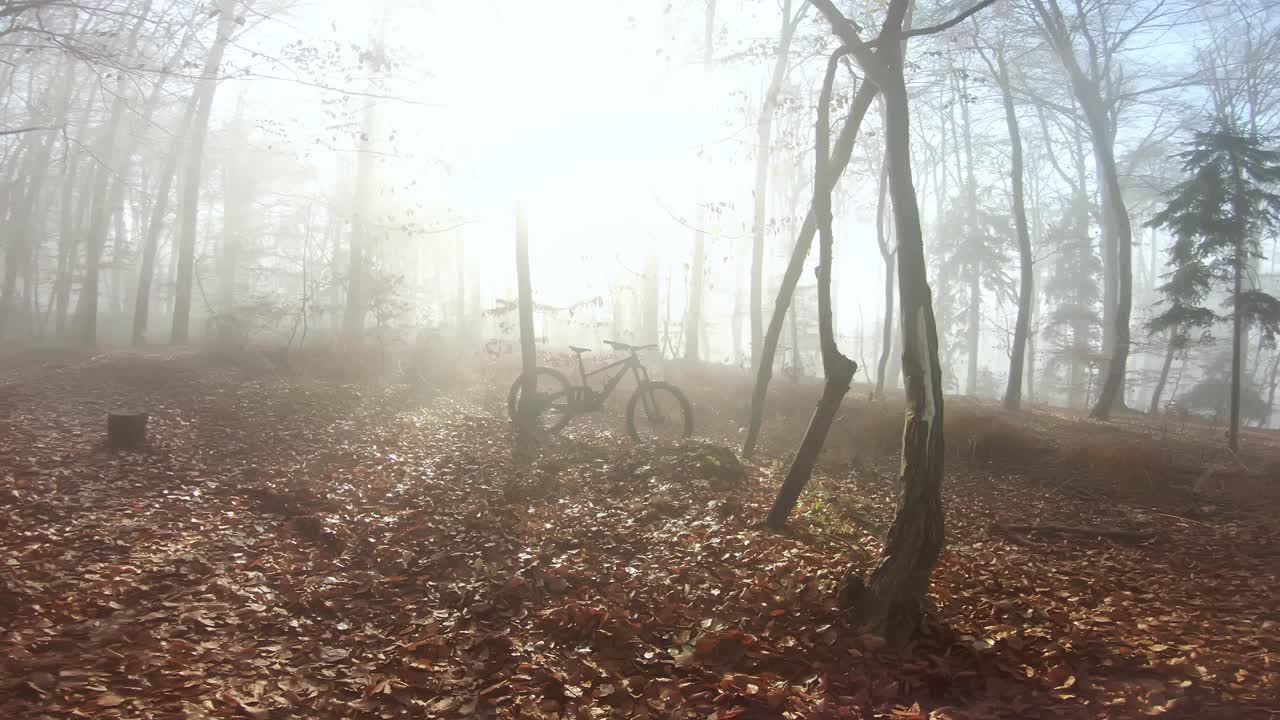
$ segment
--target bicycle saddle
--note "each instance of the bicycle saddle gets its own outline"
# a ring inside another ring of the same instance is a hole
[[[579,354],[587,352],[591,352],[592,349],[573,346],[568,346],[570,350],[575,353]]]

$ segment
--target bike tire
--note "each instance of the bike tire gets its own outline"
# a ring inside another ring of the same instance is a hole
[[[539,376],[550,378],[557,386],[547,395],[552,395],[562,392],[566,392],[570,386],[569,381],[565,375],[556,369],[542,366],[538,366],[534,368],[535,384],[539,382]],[[523,372],[512,384],[508,392],[507,401],[508,416],[510,420],[515,421],[523,375]]]
[[[676,424],[680,432],[681,439],[685,439],[691,436],[693,431],[693,416],[692,407],[686,396],[675,386],[663,381],[651,381],[636,388],[628,402],[626,409],[626,423],[628,434],[637,442],[642,442],[646,439],[641,436],[637,415],[638,412],[645,412],[640,403],[643,392],[668,394],[675,399],[682,415],[682,421]]]
[[[549,395],[545,404],[540,410],[536,422],[538,430],[548,435],[557,433],[563,429],[574,416],[571,406],[569,391],[563,390]]]

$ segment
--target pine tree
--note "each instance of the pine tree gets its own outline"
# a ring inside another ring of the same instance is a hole
[[[1014,285],[1007,272],[1010,250],[1014,244],[1009,215],[1003,210],[980,205],[970,208],[964,203],[958,203],[949,215],[948,226],[960,229],[950,237],[952,243],[943,250],[947,253],[947,271],[953,273],[949,286],[953,294],[952,306],[959,311],[956,317],[950,318],[953,341],[946,346],[953,352],[962,349],[967,353],[965,363],[967,374],[964,391],[971,395],[978,394],[979,358],[984,290],[1000,298],[1012,295]]]
[[[1050,257],[1050,269],[1043,291],[1052,308],[1048,315],[1047,335],[1054,345],[1052,363],[1058,366],[1067,365],[1066,385],[1069,407],[1085,408],[1089,399],[1080,392],[1085,388],[1084,371],[1096,356],[1102,332],[1100,278],[1102,263],[1095,249],[1088,222],[1088,198],[1081,193],[1076,195],[1064,210],[1062,218],[1048,229],[1047,242],[1055,251]]]
[[[1167,250],[1169,270],[1162,276],[1166,281],[1156,289],[1162,298],[1155,305],[1165,307],[1145,324],[1151,334],[1166,334],[1167,348],[1162,368],[1152,395],[1150,411],[1153,415],[1159,410],[1161,398],[1174,358],[1191,344],[1193,331],[1197,329],[1201,331],[1198,340],[1202,343],[1212,342],[1210,328],[1222,318],[1202,305],[1213,284],[1213,273],[1196,252],[1193,238],[1179,236]]]
[[[1206,283],[1231,284],[1229,307],[1232,324],[1232,353],[1229,446],[1238,450],[1244,331],[1248,324],[1258,324],[1264,332],[1272,331],[1280,318],[1280,302],[1263,291],[1244,289],[1244,274],[1252,259],[1261,257],[1261,238],[1280,226],[1280,195],[1269,189],[1280,182],[1280,151],[1268,149],[1266,140],[1256,135],[1242,133],[1231,119],[1220,117],[1208,131],[1197,132],[1180,156],[1187,179],[1174,188],[1165,208],[1154,216],[1148,225],[1169,229],[1177,244],[1183,244],[1173,271],[1207,275]],[[1203,264],[1203,270],[1195,268],[1196,263]]]

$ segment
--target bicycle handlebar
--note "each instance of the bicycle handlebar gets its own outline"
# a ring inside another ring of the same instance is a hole
[[[651,344],[639,346],[635,346],[625,343],[609,340],[604,340],[603,342],[617,350],[636,352],[643,350],[655,349],[659,348],[657,344]]]

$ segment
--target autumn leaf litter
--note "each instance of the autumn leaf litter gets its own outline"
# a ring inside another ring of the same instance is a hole
[[[444,395],[420,405],[400,389],[377,390],[255,372],[200,356],[121,355],[7,366],[0,397],[0,643],[0,715],[16,718],[683,717],[692,718],[1269,717],[1280,695],[1276,526],[1242,512],[1199,523],[1045,488],[994,468],[962,467],[948,473],[948,545],[936,573],[924,636],[899,651],[849,621],[835,603],[851,558],[865,568],[893,514],[892,467],[826,468],[799,507],[790,535],[757,528],[780,478],[774,458],[742,467],[732,452],[708,442],[639,447],[600,426],[585,424],[531,457],[514,458],[509,426],[495,414]],[[100,446],[103,416],[111,404],[127,396],[152,412],[150,448],[115,455]],[[1138,546],[1096,538],[1055,539],[993,531],[1002,522],[1053,522],[1142,528],[1154,539]]]

